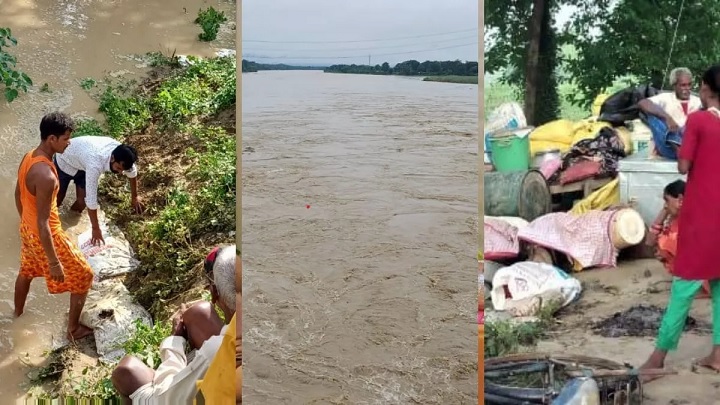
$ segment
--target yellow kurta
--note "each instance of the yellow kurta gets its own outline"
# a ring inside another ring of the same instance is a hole
[[[228,330],[224,337],[221,345],[202,380],[198,380],[197,385],[198,389],[202,394],[206,404],[228,405],[235,404],[235,395],[236,391],[235,382],[235,359],[236,317],[236,313],[231,320]]]

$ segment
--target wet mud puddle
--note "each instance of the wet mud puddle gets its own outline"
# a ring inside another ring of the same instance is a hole
[[[622,312],[619,312],[597,323],[593,328],[596,333],[604,337],[614,338],[623,336],[642,337],[655,337],[659,329],[665,310],[655,305],[636,305]],[[704,325],[689,315],[683,331],[701,331],[707,329],[708,325]]]
[[[229,13],[229,19],[235,19],[234,4],[228,1],[169,1],[144,2],[137,0],[102,1],[98,0],[0,0],[0,27],[10,27],[19,44],[7,50],[18,58],[18,67],[33,79],[35,86],[10,104],[0,102],[0,213],[0,270],[0,342],[0,396],[3,404],[21,400],[26,388],[28,364],[39,365],[55,339],[64,335],[69,303],[69,295],[48,296],[44,280],[34,280],[23,316],[15,321],[12,316],[14,283],[18,268],[20,244],[18,230],[19,219],[14,204],[14,190],[17,169],[22,155],[39,143],[38,126],[41,118],[45,113],[56,110],[98,118],[97,104],[80,85],[81,80],[90,77],[100,82],[106,76],[136,78],[147,71],[147,65],[132,56],[155,52],[183,55],[213,56],[218,48],[233,48],[235,32],[221,32],[217,41],[209,44],[196,40],[200,29],[193,22],[199,9],[211,6]],[[87,214],[80,218],[61,209],[65,227],[74,236],[87,229]]]

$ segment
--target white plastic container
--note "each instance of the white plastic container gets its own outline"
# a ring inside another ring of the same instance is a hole
[[[649,159],[639,156],[633,156],[619,161],[620,194],[621,202],[629,205],[641,215],[646,224],[650,225],[664,205],[662,194],[666,185],[678,179],[686,180],[686,176],[678,174],[677,162],[663,159]]]

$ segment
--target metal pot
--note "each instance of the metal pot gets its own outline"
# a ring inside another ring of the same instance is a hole
[[[531,168],[537,169],[541,168],[543,164],[547,161],[553,160],[561,158],[561,153],[559,149],[553,149],[551,150],[543,151],[535,153],[532,160],[531,164]]]

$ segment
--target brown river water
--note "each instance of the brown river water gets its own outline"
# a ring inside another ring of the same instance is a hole
[[[227,0],[159,0],[151,2],[136,0],[0,0],[0,27],[10,27],[19,44],[8,51],[18,58],[18,68],[30,75],[36,85],[29,94],[24,94],[10,105],[0,101],[0,230],[0,303],[0,403],[5,404],[19,400],[24,391],[28,368],[23,363],[40,364],[43,352],[51,348],[54,337],[60,336],[65,332],[69,299],[68,295],[48,296],[44,280],[37,280],[33,284],[24,315],[16,321],[12,319],[14,281],[18,270],[20,241],[17,230],[19,221],[13,198],[17,167],[23,154],[39,143],[39,121],[45,113],[55,110],[97,117],[97,105],[79,85],[79,81],[87,77],[98,80],[107,75],[133,77],[145,72],[148,68],[142,62],[129,56],[159,51],[167,54],[213,56],[219,48],[234,48],[235,32],[228,28],[221,32],[216,42],[201,43],[196,38],[201,29],[193,23],[199,9],[213,6],[228,13],[229,21],[235,21],[235,3]],[[70,234],[81,233],[87,225],[61,210]],[[38,91],[46,82],[51,92]]]
[[[316,71],[242,73],[243,109],[242,134],[244,302],[244,401],[249,404],[477,404],[477,307],[478,119],[477,85],[422,82],[416,78],[326,74]]]

